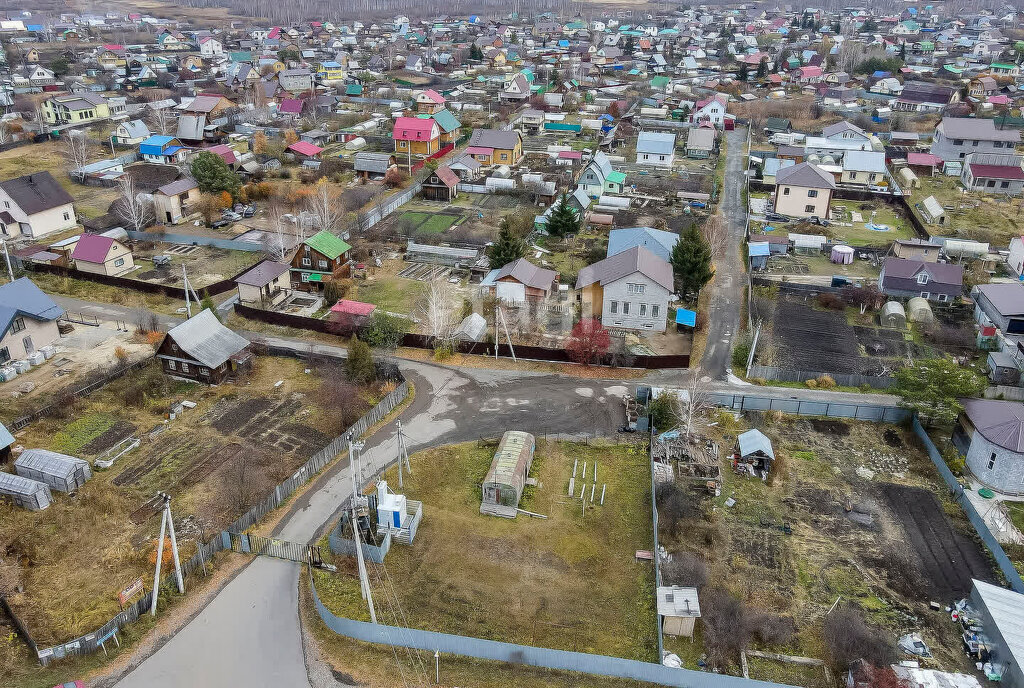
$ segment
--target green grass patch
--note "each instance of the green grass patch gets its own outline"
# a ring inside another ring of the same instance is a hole
[[[442,214],[436,214],[428,217],[426,221],[419,225],[416,231],[417,234],[438,234],[442,233],[448,229],[460,219],[458,216]]]
[[[416,308],[417,302],[427,287],[425,283],[395,276],[357,283],[352,299],[374,304],[380,308],[394,313],[411,314]]]
[[[54,435],[50,448],[52,451],[75,456],[89,443],[111,428],[118,419],[106,413],[91,413],[68,424],[65,428]]]

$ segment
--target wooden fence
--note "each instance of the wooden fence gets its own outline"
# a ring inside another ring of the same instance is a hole
[[[185,288],[122,277],[86,272],[72,268],[48,264],[32,263],[25,268],[40,273],[55,274],[59,276],[89,281],[124,289],[128,289],[153,294],[161,294],[171,298],[185,300]],[[236,288],[236,279],[253,267],[249,266],[242,270],[232,277],[195,289],[200,295],[205,294],[213,296],[227,292]]]

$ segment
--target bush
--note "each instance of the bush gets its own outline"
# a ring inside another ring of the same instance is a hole
[[[708,314],[704,311],[698,311],[696,315],[694,330],[696,332],[704,332],[708,323]],[[745,364],[745,358],[744,360],[744,366]]]
[[[675,424],[675,416],[671,396],[668,394],[663,394],[659,396],[651,399],[648,404],[648,413],[650,421],[656,430],[660,432],[670,430]]]
[[[766,386],[767,382],[766,378],[762,377],[753,377],[749,378],[749,382],[759,386]]]
[[[332,306],[340,300],[344,299],[349,290],[349,285],[346,281],[331,279],[324,283],[324,304]]]
[[[376,309],[360,333],[360,338],[372,347],[390,349],[399,346],[407,330],[406,321],[402,318],[391,315],[380,309]]]
[[[677,552],[672,555],[672,559],[662,564],[661,571],[664,585],[670,585],[692,587],[700,587],[707,583],[707,569],[703,561],[697,555],[687,552]]]
[[[821,389],[832,389],[836,386],[836,382],[832,376],[824,374],[817,378],[817,387]]]
[[[742,339],[735,344],[732,353],[732,365],[734,369],[745,371],[752,344],[749,336],[745,335]]]
[[[346,371],[350,379],[361,384],[368,383],[376,379],[376,371],[371,350],[368,344],[360,340],[357,336],[353,335],[349,344],[346,362]]]
[[[859,611],[847,606],[836,609],[824,619],[824,640],[834,669],[838,672],[846,671],[852,662],[861,658],[875,666],[887,666],[895,660],[894,646],[880,629],[868,625]]]
[[[843,298],[839,295],[827,292],[823,292],[818,295],[817,301],[819,306],[831,310],[843,310],[846,304]]]
[[[123,398],[124,402],[127,407],[138,408],[144,408],[146,404],[146,391],[144,385],[140,384],[130,384],[124,391]]]
[[[806,387],[810,389],[816,389],[818,386],[818,381],[815,379],[809,379],[805,381],[805,383]]]

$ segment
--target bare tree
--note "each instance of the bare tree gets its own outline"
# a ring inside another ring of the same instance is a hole
[[[671,395],[672,402],[671,411],[676,427],[682,431],[687,438],[692,434],[694,425],[713,405],[710,398],[710,386],[711,378],[707,376],[700,376],[695,370],[685,387],[676,394]]]
[[[87,164],[92,152],[92,143],[85,133],[80,131],[69,131],[63,139],[62,152],[67,164],[69,171],[77,170]]]
[[[306,199],[306,208],[312,217],[314,225],[320,230],[325,230],[333,233],[340,229],[344,212],[339,190],[325,178],[321,178],[314,187],[314,192]]]
[[[241,453],[231,461],[229,470],[225,478],[225,487],[235,514],[245,513],[257,499],[258,481],[257,468],[250,466],[251,456],[245,453]]]
[[[17,131],[21,131],[20,127],[9,121],[2,121],[0,124],[0,145],[5,144],[13,140],[13,136]]]
[[[426,328],[426,333],[435,341],[435,348],[440,348],[450,344],[454,341],[455,333],[458,323],[455,312],[456,306],[456,300],[451,284],[443,279],[436,279],[429,282],[427,289],[421,299],[419,307],[419,315]]]
[[[150,106],[149,112],[146,118],[148,125],[153,128],[154,133],[161,135],[168,135],[174,123],[174,118],[170,108]]]
[[[717,214],[708,217],[701,227],[701,234],[708,243],[712,251],[713,256],[717,258],[722,256],[727,248],[728,240],[728,231],[726,223],[723,217]]]
[[[118,181],[119,197],[115,205],[116,213],[121,220],[132,229],[136,231],[143,231],[154,219],[151,202],[142,194],[137,192],[134,178],[128,174],[124,174]]]

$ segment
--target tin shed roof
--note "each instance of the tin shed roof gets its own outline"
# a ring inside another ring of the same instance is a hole
[[[230,357],[246,348],[250,342],[220,323],[211,310],[207,309],[171,329],[166,335],[183,351],[207,367],[215,368],[227,361]]]

